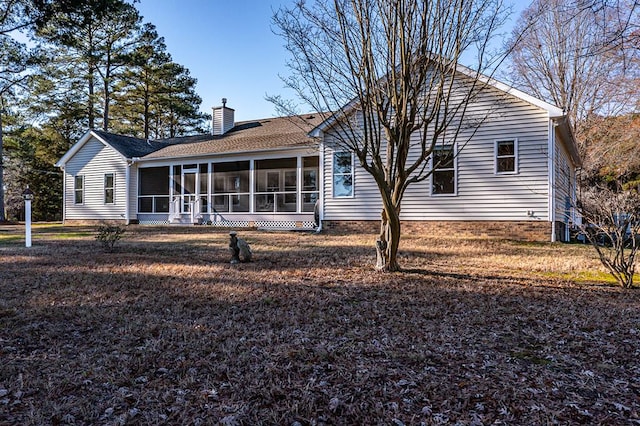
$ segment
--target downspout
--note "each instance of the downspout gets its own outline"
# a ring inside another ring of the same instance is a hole
[[[63,225],[66,221],[66,183],[67,179],[65,167],[64,165],[60,167],[63,173],[63,202],[63,215],[62,219]]]
[[[550,118],[549,123],[548,158],[548,181],[549,189],[548,187],[549,201],[548,205],[549,211],[549,218],[551,222],[551,242],[556,242],[556,213],[555,209],[556,205],[555,200],[555,130],[556,124],[554,120]]]
[[[317,226],[315,233],[317,234],[322,232],[323,228],[324,212],[324,201],[325,181],[324,183],[325,175],[324,171],[325,155],[325,148],[322,131],[320,134],[321,141],[319,145],[319,188],[318,192],[319,196],[318,200],[319,206],[319,218]]]

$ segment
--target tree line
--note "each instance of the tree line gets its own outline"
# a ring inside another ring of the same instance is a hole
[[[201,99],[195,91],[196,80],[186,67],[174,61],[153,24],[144,21],[134,3],[124,0],[3,0],[0,5],[0,219],[22,219],[22,192],[27,184],[37,194],[33,208],[34,220],[61,220],[62,174],[52,165],[89,129],[100,129],[111,132],[152,139],[172,137],[206,131],[208,116],[199,111]]]
[[[587,187],[601,185],[615,189],[640,187],[640,148],[639,141],[640,107],[640,3],[636,0],[534,0],[519,18],[510,39],[512,50],[508,75],[516,86],[533,95],[563,108],[570,119],[584,164],[581,172],[582,186]],[[528,28],[523,33],[520,28]]]

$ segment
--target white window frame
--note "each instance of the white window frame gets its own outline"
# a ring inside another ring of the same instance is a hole
[[[518,138],[504,138],[502,139],[498,139],[494,141],[494,174],[499,175],[509,175],[518,174],[519,167],[518,166],[519,161],[518,148]],[[498,144],[504,142],[513,142],[514,146],[514,154],[506,156],[498,156]],[[504,158],[514,157],[514,171],[499,171],[498,169],[499,159]]]
[[[332,178],[332,198],[355,198],[355,169],[354,164],[355,160],[353,152],[345,150],[339,151],[334,151],[331,156]],[[346,176],[350,175],[352,184],[351,190],[351,194],[347,195],[335,195],[335,176]],[[351,158],[351,173],[335,173],[335,156],[340,154],[349,154]]]
[[[85,202],[85,176],[83,175],[78,175],[74,176],[74,204],[77,205],[83,205]],[[77,184],[78,182],[77,178],[80,178],[82,183],[82,187],[78,188]],[[79,191],[81,194],[81,202],[77,202],[78,198],[77,195]]]
[[[433,149],[432,154],[430,160],[430,166],[432,171],[429,182],[430,186],[429,187],[431,197],[454,197],[458,195],[458,156],[457,145],[455,142],[454,144],[438,145]],[[433,188],[433,182],[434,176],[436,171],[446,171],[453,170],[454,174],[454,193],[434,193]],[[443,150],[450,148],[452,146],[453,164],[453,168],[441,169],[433,170],[434,164],[434,157],[433,152]]]
[[[111,205],[115,204],[115,188],[116,184],[115,179],[115,173],[111,172],[112,173],[105,173],[104,175],[103,186],[103,201],[105,205]],[[107,191],[109,188],[112,192],[112,198],[111,202],[107,202]],[[107,176],[111,176],[112,178],[112,185],[111,187],[107,187]]]

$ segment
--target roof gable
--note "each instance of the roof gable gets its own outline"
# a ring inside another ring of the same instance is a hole
[[[93,130],[92,132],[126,158],[132,158],[141,157],[166,146],[165,142],[159,141],[149,140],[116,134],[105,132],[106,131]]]
[[[545,110],[549,114],[549,118],[559,118],[565,116],[564,110],[558,107],[528,94],[488,76],[477,72],[465,66],[458,64],[456,68],[457,72],[470,78],[477,79],[482,83],[515,97],[523,101]],[[348,114],[353,108],[357,107],[357,103],[354,99],[340,111],[333,114],[309,132],[310,136],[314,137],[318,137],[335,123],[338,115]]]

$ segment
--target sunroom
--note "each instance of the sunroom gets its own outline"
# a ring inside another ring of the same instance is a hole
[[[320,195],[319,157],[317,153],[311,155],[308,149],[297,153],[288,153],[280,156],[270,155],[257,156],[253,158],[235,157],[212,158],[180,163],[164,163],[144,162],[138,163],[137,208],[138,222],[142,224],[204,224],[216,226],[292,229],[314,229],[317,222],[314,214]]]

